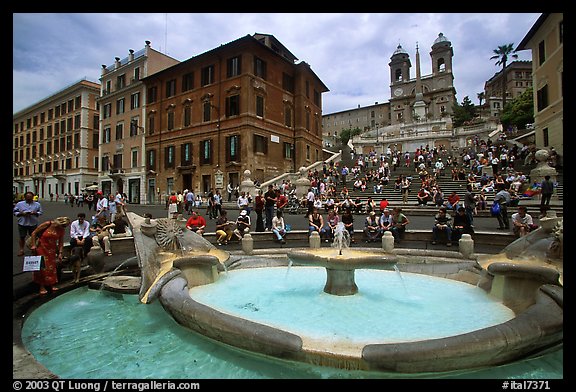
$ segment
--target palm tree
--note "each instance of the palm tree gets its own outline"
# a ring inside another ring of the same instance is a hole
[[[503,101],[502,106],[502,110],[504,109],[506,102],[506,69],[508,58],[509,56],[517,60],[518,55],[514,53],[513,43],[509,43],[509,44],[498,46],[498,49],[495,49],[492,51],[496,54],[489,59],[499,59],[494,65],[502,65],[502,97]]]
[[[479,92],[481,93],[477,93],[477,97],[479,100],[479,106],[482,106],[482,103],[485,99],[485,93],[483,92]]]

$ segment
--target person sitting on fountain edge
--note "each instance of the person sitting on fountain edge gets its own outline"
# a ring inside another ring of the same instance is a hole
[[[328,215],[325,224],[322,228],[320,232],[321,238],[326,243],[333,241],[335,231],[337,226],[340,221],[340,218],[334,209],[332,208],[328,210]]]
[[[197,210],[192,210],[192,214],[186,223],[186,228],[202,236],[204,233],[206,225],[206,221],[204,217],[198,214]]]
[[[345,208],[343,214],[341,218],[341,222],[343,223],[345,228],[349,233],[350,237],[350,241],[351,243],[355,243],[354,236],[354,219],[352,213],[352,209],[350,208]]]
[[[452,236],[452,240],[457,242],[461,238],[462,234],[474,234],[474,231],[470,217],[466,212],[465,207],[459,206],[457,212],[458,213],[454,216],[453,225]]]
[[[272,220],[272,232],[277,240],[283,244],[287,243],[286,242],[285,237],[287,233],[286,230],[285,222],[283,217],[283,213],[281,209],[277,209],[276,215]]]
[[[450,247],[452,244],[452,230],[451,223],[452,219],[451,215],[446,213],[446,207],[442,206],[444,207],[440,207],[439,212],[435,216],[435,223],[432,229],[433,235],[432,245],[435,245],[437,243],[438,237],[439,232],[445,232],[447,237],[447,241],[446,246]]]
[[[243,238],[245,234],[249,233],[251,225],[251,221],[247,211],[244,209],[242,209],[236,221],[236,228],[234,231],[234,233],[239,240]]]
[[[313,207],[312,212],[309,216],[308,221],[309,219],[309,235],[311,235],[315,230],[320,235],[322,227],[324,226],[324,222],[323,217],[319,212],[317,207]]]
[[[364,233],[367,243],[376,242],[380,238],[381,234],[379,218],[374,211],[371,211],[366,218],[365,221]]]

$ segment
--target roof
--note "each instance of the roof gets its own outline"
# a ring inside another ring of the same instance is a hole
[[[527,47],[528,42],[530,41],[543,24],[550,14],[551,13],[543,13],[537,20],[520,43],[516,46],[516,51],[523,50],[528,50],[532,48]]]

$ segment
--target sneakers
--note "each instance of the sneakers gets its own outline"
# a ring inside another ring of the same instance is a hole
[[[432,241],[431,243],[432,245],[436,245],[438,243],[436,241]]]
[[[286,242],[283,238],[281,241],[281,244],[286,244]]]
[[[112,256],[112,254],[109,250],[108,252],[105,252],[106,256]]]

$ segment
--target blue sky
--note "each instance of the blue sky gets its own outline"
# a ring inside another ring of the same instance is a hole
[[[113,64],[115,57],[126,58],[129,49],[140,50],[148,39],[153,48],[178,60],[182,61],[249,34],[259,33],[272,34],[300,60],[306,62],[330,90],[323,95],[323,115],[388,101],[390,97],[390,74],[388,62],[399,43],[409,53],[412,63],[411,77],[415,77],[415,47],[419,45],[422,75],[431,74],[430,53],[432,44],[441,31],[451,42],[454,50],[453,71],[458,103],[467,96],[477,105],[477,93],[482,92],[485,82],[501,69],[490,57],[498,46],[510,43],[517,47],[541,13],[361,13],[166,13],[104,13],[14,13],[13,18],[13,114],[28,107],[83,78],[99,83],[101,64]],[[520,51],[518,60],[531,60],[531,51]]]

